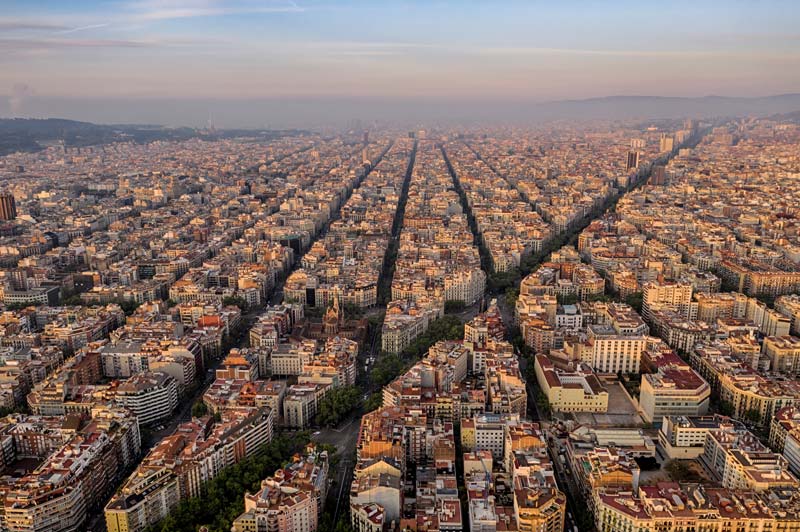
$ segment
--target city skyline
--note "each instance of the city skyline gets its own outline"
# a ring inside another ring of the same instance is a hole
[[[298,125],[338,122],[344,114],[363,119],[404,117],[416,104],[438,109],[442,119],[486,119],[473,108],[482,106],[502,117],[515,114],[506,107],[528,108],[543,102],[625,95],[682,97],[723,96],[750,97],[800,92],[800,35],[796,30],[799,8],[791,2],[746,3],[682,2],[664,9],[636,2],[552,4],[548,3],[412,2],[385,3],[301,1],[243,1],[183,0],[165,1],[136,0],[121,2],[3,2],[0,83],[0,116],[55,116],[108,123],[157,121],[167,125],[200,125],[209,121],[229,126],[291,125],[280,109],[291,106]]]

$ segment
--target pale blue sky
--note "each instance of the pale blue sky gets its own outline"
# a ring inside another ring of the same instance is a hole
[[[10,94],[9,109],[20,113],[31,98],[166,98],[239,100],[263,98],[439,98],[449,100],[510,100],[537,101],[625,94],[688,96],[713,94],[750,96],[800,91],[800,2],[566,1],[539,2],[395,1],[358,2],[222,0],[0,1],[0,94]]]

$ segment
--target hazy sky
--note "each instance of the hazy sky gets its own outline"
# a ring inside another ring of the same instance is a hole
[[[310,101],[344,98],[462,101],[537,101],[625,94],[695,96],[711,94],[749,96],[800,91],[800,2],[673,1],[586,2],[562,0],[545,2],[389,1],[360,2],[220,0],[0,1],[0,94],[7,94],[5,109],[0,105],[0,115],[37,115],[68,110],[64,101],[87,107],[97,100],[105,108],[117,101],[176,100],[189,102],[300,98]]]

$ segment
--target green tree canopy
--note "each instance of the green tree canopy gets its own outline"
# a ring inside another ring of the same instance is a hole
[[[353,386],[336,387],[328,392],[320,402],[318,408],[317,421],[320,425],[329,426],[336,426],[349,413],[359,405],[361,392],[357,387]]]
[[[238,463],[225,469],[202,487],[200,496],[182,500],[171,514],[155,526],[149,528],[146,532],[195,532],[202,526],[206,526],[212,531],[229,531],[233,522],[244,510],[244,493],[248,491],[254,493],[259,490],[261,481],[285,465],[290,457],[301,450],[309,440],[309,433],[301,432],[291,436],[283,435],[278,436],[265,446],[260,454],[246,458]]]
[[[193,404],[191,411],[193,417],[198,418],[202,417],[208,414],[208,408],[206,404],[201,400],[199,400]]]

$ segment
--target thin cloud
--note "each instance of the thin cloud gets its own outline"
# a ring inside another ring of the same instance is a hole
[[[103,24],[93,24],[76,27],[56,32],[58,34],[68,34],[85,31],[96,29],[104,28],[109,26],[109,24],[105,23]]]
[[[641,58],[680,58],[684,59],[699,58],[761,58],[798,59],[798,54],[767,53],[746,51],[684,50],[631,50],[589,49],[553,48],[541,47],[487,47],[483,48],[464,49],[483,55],[499,55],[503,56],[520,55],[563,55],[586,56],[628,57]]]
[[[440,43],[408,42],[395,42],[343,41],[325,42],[314,41],[294,44],[299,47],[307,47],[324,49],[331,55],[371,55],[388,54],[396,55],[418,51],[477,56],[501,56],[556,55],[661,58],[744,57],[761,57],[760,53],[747,52],[702,50],[636,50],[590,49],[524,46],[482,46]]]
[[[58,38],[48,39],[8,39],[0,38],[0,50],[12,52],[45,51],[61,51],[69,49],[95,48],[143,48],[166,47],[177,47],[203,45],[215,45],[224,44],[224,41],[215,41],[188,39],[152,40],[97,39],[62,39]]]
[[[210,1],[187,0],[168,2],[154,2],[150,0],[146,0],[132,3],[128,6],[132,13],[132,19],[142,21],[156,21],[191,18],[248,14],[294,13],[306,11],[294,1],[279,4],[267,5],[256,5],[252,3],[241,3],[233,5],[229,3]]]
[[[69,27],[62,24],[55,24],[35,21],[15,20],[0,20],[0,31],[56,31],[69,29],[67,28]]]
[[[346,57],[375,57],[396,56],[403,55],[403,52],[399,50],[343,50],[339,51],[331,51],[327,53],[327,55],[337,57],[337,56]]]
[[[474,48],[473,51],[488,55],[565,55],[588,56],[645,57],[674,57],[703,56],[716,55],[712,52],[698,51],[672,51],[650,50],[622,50],[600,49],[584,49],[541,47],[488,47],[484,48]]]
[[[683,37],[686,40],[697,43],[729,46],[732,45],[771,45],[778,43],[796,42],[800,41],[800,33],[791,33],[779,32],[769,33],[747,32],[739,33],[715,33],[690,34]]]
[[[379,41],[371,42],[349,41],[295,41],[293,42],[274,42],[262,43],[272,48],[281,46],[290,52],[294,51],[311,50],[331,56],[388,56],[409,55],[419,50],[438,51],[450,50],[450,47],[421,43],[393,42],[383,42]]]
[[[436,44],[403,42],[381,41],[327,41],[309,41],[307,45],[322,47],[344,47],[356,49],[417,49],[446,48]]]

